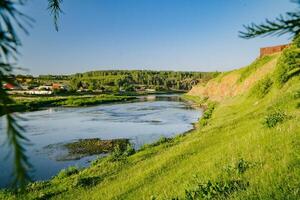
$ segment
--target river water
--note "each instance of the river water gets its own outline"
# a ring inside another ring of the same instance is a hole
[[[57,174],[60,170],[69,166],[74,166],[83,167],[88,166],[90,162],[96,156],[90,156],[82,158],[78,160],[64,160],[58,159],[60,151],[55,148],[49,148],[57,145],[87,138],[115,139],[116,138],[128,138],[137,150],[142,144],[155,142],[162,136],[171,137],[189,130],[193,128],[192,123],[197,121],[201,114],[201,110],[193,107],[189,104],[181,100],[180,96],[174,95],[155,95],[151,96],[146,96],[130,102],[122,103],[107,104],[89,107],[71,108],[56,107],[34,112],[29,112],[18,114],[26,120],[20,122],[26,130],[25,136],[30,139],[31,145],[26,147],[30,163],[33,165],[34,171],[30,173],[33,180],[46,180]],[[12,156],[8,156],[9,148],[4,142],[6,138],[5,127],[5,119],[0,119],[0,142],[3,143],[0,147],[0,187],[6,187],[12,180],[13,167]]]

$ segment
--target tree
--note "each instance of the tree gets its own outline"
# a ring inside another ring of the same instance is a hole
[[[14,103],[14,101],[2,86],[5,83],[9,83],[14,84],[14,79],[10,78],[13,74],[15,67],[13,63],[17,62],[18,50],[21,45],[20,39],[17,34],[17,30],[21,30],[26,34],[28,34],[27,27],[32,25],[33,19],[24,14],[17,9],[25,4],[27,0],[0,0],[0,117],[5,116],[7,123],[7,132],[6,130],[7,140],[14,158],[14,180],[13,184],[16,186],[24,186],[27,181],[30,180],[29,171],[32,168],[25,153],[25,146],[29,141],[23,134],[25,131],[23,127],[19,125],[18,121],[20,118],[17,114],[13,114],[13,110],[9,109],[8,104]],[[60,5],[63,0],[48,0],[48,8],[53,16],[56,30],[58,30],[57,20],[61,12]]]
[[[287,12],[285,16],[281,15],[274,20],[272,20],[266,19],[265,23],[257,24],[252,23],[252,24],[244,26],[245,30],[239,32],[239,36],[243,38],[248,39],[253,38],[259,36],[264,36],[275,35],[280,36],[287,33],[292,34],[293,38],[294,37],[300,34],[300,8],[299,8],[295,11],[291,12]],[[292,0],[292,2],[296,3],[300,5],[300,0]]]

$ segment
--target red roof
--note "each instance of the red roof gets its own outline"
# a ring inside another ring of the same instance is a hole
[[[3,83],[3,88],[6,89],[13,89],[16,87],[12,84],[8,83],[4,84]]]

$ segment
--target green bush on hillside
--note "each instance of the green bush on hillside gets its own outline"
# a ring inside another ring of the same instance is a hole
[[[249,183],[240,179],[229,179],[231,180],[214,181],[210,181],[210,180],[206,182],[200,183],[195,187],[194,188],[185,190],[185,198],[186,200],[211,199],[222,199],[227,198],[233,193],[242,190],[246,190],[246,189],[249,185]]]
[[[60,179],[68,177],[74,174],[77,174],[79,172],[78,168],[74,166],[71,166],[67,168],[60,171],[56,177]]]
[[[275,79],[278,86],[280,87],[292,77],[300,73],[300,36],[299,36],[294,39],[294,40],[290,46],[284,50],[282,56],[280,57],[276,66],[275,73]]]
[[[78,176],[78,178],[77,176],[73,182],[73,187],[86,187],[93,186],[100,182],[101,180],[101,178],[96,176],[92,177],[84,177]]]
[[[272,128],[276,126],[277,124],[281,123],[287,119],[287,115],[281,110],[279,109],[275,109],[277,110],[270,111],[265,117],[263,122],[264,126],[269,127],[267,128]]]
[[[251,94],[252,94],[257,97],[260,98],[262,98],[271,90],[273,83],[272,79],[268,76],[263,79],[257,82],[255,86],[252,89]]]
[[[201,126],[206,126],[208,123],[208,121],[211,117],[216,105],[215,103],[210,102],[207,107],[207,108],[203,114],[203,116],[201,118],[199,122]]]
[[[185,200],[212,199],[225,199],[229,197],[232,193],[237,192],[242,190],[246,190],[249,185],[248,181],[244,180],[242,175],[253,165],[248,161],[244,160],[246,159],[241,158],[234,164],[223,167],[226,172],[227,177],[226,179],[222,172],[217,180],[213,180],[203,181],[196,180],[196,186],[185,190]]]

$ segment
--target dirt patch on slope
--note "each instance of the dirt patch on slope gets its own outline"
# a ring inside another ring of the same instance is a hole
[[[214,101],[221,101],[226,98],[236,96],[244,93],[250,89],[255,83],[263,78],[274,70],[277,62],[278,56],[269,62],[259,68],[243,81],[241,82],[238,81],[240,77],[240,70],[235,70],[222,77],[220,81],[216,78],[208,82],[205,86],[201,85],[194,86],[191,91],[188,92],[188,95],[196,96],[207,97]]]

